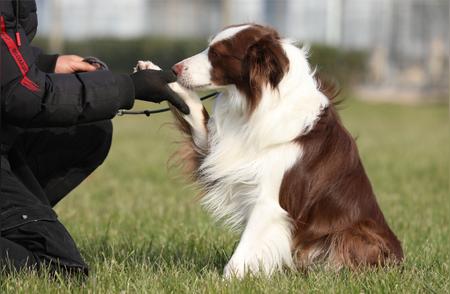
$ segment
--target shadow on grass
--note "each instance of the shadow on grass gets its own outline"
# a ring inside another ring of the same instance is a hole
[[[126,271],[132,271],[141,267],[154,272],[181,270],[188,272],[194,272],[200,275],[209,272],[214,272],[221,275],[224,267],[229,259],[232,252],[233,244],[220,239],[216,240],[210,238],[206,235],[198,236],[193,235],[187,236],[181,236],[173,235],[164,242],[156,238],[150,238],[150,242],[146,243],[141,241],[125,240],[118,242],[109,242],[105,240],[98,240],[89,244],[83,252],[91,265],[104,266],[108,267],[112,263],[116,263]],[[349,269],[332,270],[320,263],[307,269],[299,269],[295,271],[287,270],[277,274],[284,277],[315,281],[324,275],[330,279],[347,280],[357,280],[370,276],[383,275],[389,273],[395,273],[401,275],[404,270],[404,265],[398,266],[390,266],[378,268],[363,268],[357,271],[353,271]]]
[[[82,254],[87,260],[89,264],[94,265],[108,264],[114,261],[124,267],[124,269],[129,269],[144,266],[153,271],[157,271],[166,268],[172,268],[183,269],[199,273],[214,271],[221,273],[230,256],[232,244],[223,240],[219,240],[211,241],[211,237],[204,235],[199,236],[191,235],[185,235],[183,236],[174,234],[163,239],[154,236],[146,237],[147,242],[130,238],[111,241],[106,238],[102,238],[94,241],[91,240],[83,246]]]

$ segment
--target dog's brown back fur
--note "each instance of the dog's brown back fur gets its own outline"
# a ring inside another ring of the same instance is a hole
[[[290,214],[294,227],[294,247],[297,260],[300,266],[306,266],[318,260],[322,260],[337,268],[344,266],[353,268],[366,265],[374,265],[401,262],[403,255],[400,243],[387,224],[375,198],[370,182],[361,163],[355,141],[344,127],[341,122],[334,105],[331,103],[324,111],[314,127],[308,134],[299,136],[295,141],[303,148],[302,156],[292,168],[285,173],[280,189],[280,205]],[[328,87],[327,94],[337,94],[332,88]]]

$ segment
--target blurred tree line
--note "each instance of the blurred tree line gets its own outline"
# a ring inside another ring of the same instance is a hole
[[[138,60],[150,60],[162,68],[169,68],[177,62],[201,51],[206,47],[207,43],[206,39],[173,39],[153,37],[140,38],[123,40],[124,39],[95,39],[79,41],[69,41],[64,43],[64,49],[62,53],[69,54],[75,54],[83,56],[95,56],[101,59],[107,63],[113,71],[126,72],[131,72],[137,61]],[[315,44],[311,46],[310,53],[310,60],[312,65],[317,67],[318,72],[327,79],[335,82],[342,88],[349,88],[354,84],[362,80],[367,68],[367,53],[363,51],[353,50],[346,50],[333,47]],[[48,53],[55,53],[46,51],[49,43],[47,39],[42,38],[34,40],[34,45],[38,46]]]

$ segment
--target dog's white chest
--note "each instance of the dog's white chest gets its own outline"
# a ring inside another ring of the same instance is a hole
[[[266,200],[278,202],[279,196],[279,189],[284,173],[300,156],[300,148],[295,144],[289,143],[266,147],[260,147],[269,145],[259,136],[255,135],[252,128],[231,116],[223,117],[219,116],[212,117],[208,124],[209,152],[200,168],[202,186],[206,187],[206,193],[202,202],[206,209],[210,211],[215,218],[223,220],[232,227],[238,228],[245,224],[256,202]]]
[[[261,159],[255,151],[246,143],[242,133],[238,131],[234,132],[229,129],[219,129],[223,127],[216,124],[215,118],[212,118],[208,126],[210,148],[209,152],[201,166],[201,180],[207,188],[207,192],[202,201],[203,205],[212,213],[215,218],[223,220],[232,227],[238,227],[244,224],[258,196],[261,179],[260,169]]]

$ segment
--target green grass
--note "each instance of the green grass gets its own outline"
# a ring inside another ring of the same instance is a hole
[[[51,293],[72,292],[95,293],[191,292],[208,293],[307,293],[311,292],[360,293],[449,293],[449,189],[449,131],[447,106],[402,106],[382,104],[370,104],[348,100],[341,111],[345,124],[357,139],[363,161],[374,186],[380,204],[393,230],[403,242],[406,258],[403,267],[355,273],[345,271],[334,273],[318,268],[307,273],[282,273],[270,278],[247,278],[241,281],[222,281],[221,272],[239,237],[212,221],[195,200],[195,190],[184,183],[176,170],[167,168],[167,160],[176,147],[177,135],[167,123],[171,121],[169,114],[150,117],[123,117],[114,119],[115,134],[110,156],[102,166],[56,208],[60,219],[72,234],[91,269],[91,276],[83,283],[73,280],[64,280],[60,277],[50,278],[46,274],[22,273],[4,277],[0,282],[0,293]]]

